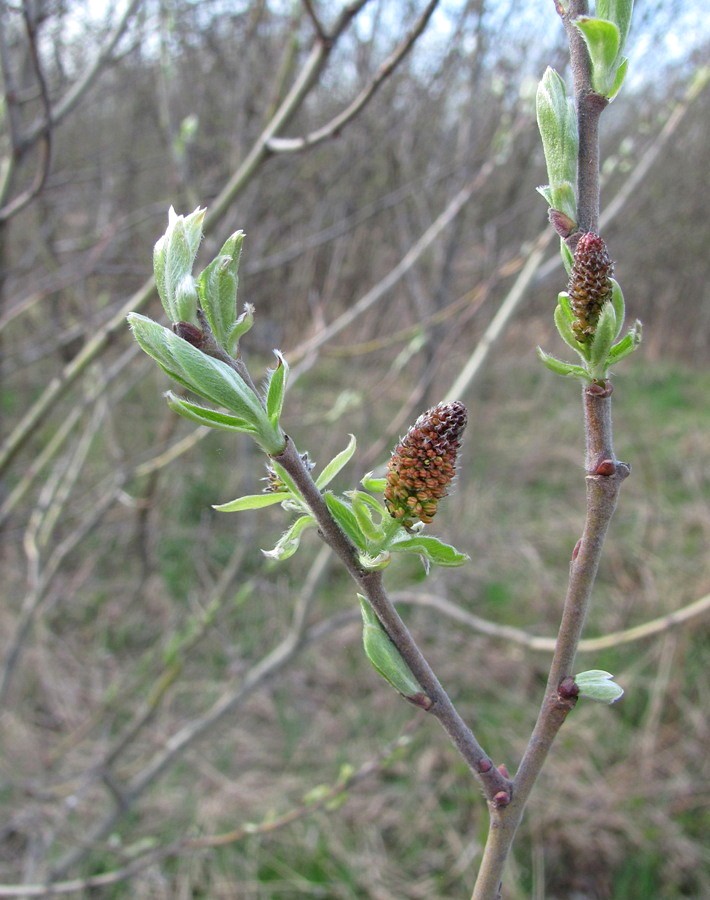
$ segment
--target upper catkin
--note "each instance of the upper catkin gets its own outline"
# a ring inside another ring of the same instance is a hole
[[[612,287],[613,263],[608,253],[604,240],[595,232],[586,232],[580,237],[575,250],[573,264],[570,275],[568,290],[570,305],[575,317],[571,327],[579,343],[589,343],[593,337],[603,305],[612,299]]]

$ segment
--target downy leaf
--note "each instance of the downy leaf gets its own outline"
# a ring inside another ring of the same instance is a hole
[[[177,396],[172,391],[168,391],[165,395],[169,408],[183,417],[198,424],[229,431],[246,433],[254,435],[256,430],[247,420],[193,403]]]
[[[623,696],[624,690],[613,681],[614,675],[602,670],[589,670],[574,676],[575,683],[579,689],[579,697],[583,697],[606,704],[612,704]]]
[[[454,567],[462,565],[470,559],[468,555],[457,550],[452,546],[433,536],[417,535],[411,535],[403,532],[390,543],[389,548],[391,552],[400,552],[413,553],[422,557],[432,564],[444,567]]]
[[[269,372],[269,376],[266,400],[266,410],[269,420],[274,427],[278,427],[283,405],[289,369],[288,363],[278,350],[274,350],[277,360],[277,367]]]
[[[266,557],[278,560],[283,561],[289,558],[295,553],[299,546],[301,537],[304,531],[316,525],[315,519],[310,515],[304,515],[297,519],[287,531],[282,536],[271,551],[261,551]]]
[[[226,503],[213,505],[213,509],[223,512],[234,512],[264,508],[281,502],[288,499],[291,495],[287,492],[274,492],[270,493],[262,493],[254,495],[247,495]]]
[[[363,622],[363,644],[366,656],[377,672],[404,697],[421,706],[431,705],[421,687],[383,627],[374,611],[364,596],[357,594],[360,602]]]
[[[356,516],[349,504],[330,492],[326,492],[323,496],[329,510],[340,527],[343,531],[358,548],[366,551],[367,545],[366,540],[360,529]]]
[[[317,487],[321,490],[329,484],[332,480],[344,467],[351,459],[355,451],[357,444],[355,436],[351,434],[349,442],[346,448],[337,454],[324,468],[315,481]]]
[[[197,281],[201,304],[216,340],[227,352],[231,353],[230,338],[237,319],[237,306],[238,272],[244,237],[243,231],[237,231],[228,238],[215,258],[202,272]]]

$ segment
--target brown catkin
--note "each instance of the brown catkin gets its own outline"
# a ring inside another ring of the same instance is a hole
[[[603,305],[612,299],[612,287],[613,263],[602,238],[594,232],[586,232],[580,238],[575,249],[573,266],[570,275],[568,290],[570,305],[575,317],[571,327],[579,343],[588,343],[594,334]]]
[[[467,422],[466,408],[460,401],[449,403],[440,403],[421,415],[396,447],[388,463],[387,482],[384,494],[385,503],[390,515],[409,527],[417,520],[427,523],[431,522],[437,510],[438,501],[447,494],[447,489],[455,475],[455,464],[461,436]]]

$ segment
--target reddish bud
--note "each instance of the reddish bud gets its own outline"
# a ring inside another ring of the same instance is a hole
[[[433,705],[433,701],[425,693],[419,693],[405,697],[409,702],[427,712]]]
[[[172,327],[175,334],[186,341],[193,346],[199,349],[203,349],[205,335],[201,329],[189,322],[182,321],[174,323]]]
[[[510,794],[505,791],[500,791],[494,795],[492,801],[492,805],[496,808],[502,808],[507,806],[510,802]]]
[[[579,688],[572,676],[566,676],[560,683],[558,687],[558,696],[563,700],[569,700],[576,699],[579,694]]]
[[[556,209],[550,208],[548,211],[548,217],[550,222],[557,233],[563,240],[571,235],[576,226],[576,222],[563,212]]]
[[[615,474],[616,470],[616,465],[613,459],[604,459],[596,467],[594,474],[604,476],[611,476]]]
[[[501,764],[497,766],[497,768],[501,775],[502,775],[506,778],[510,778],[509,772],[506,765],[505,764]]]

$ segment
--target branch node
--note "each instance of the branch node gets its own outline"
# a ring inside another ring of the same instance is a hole
[[[500,791],[495,794],[491,801],[491,806],[495,809],[502,809],[509,805],[511,798],[511,794],[506,791]]]
[[[613,384],[607,380],[603,382],[592,382],[586,387],[586,391],[589,395],[600,399],[610,397],[613,392]]]

